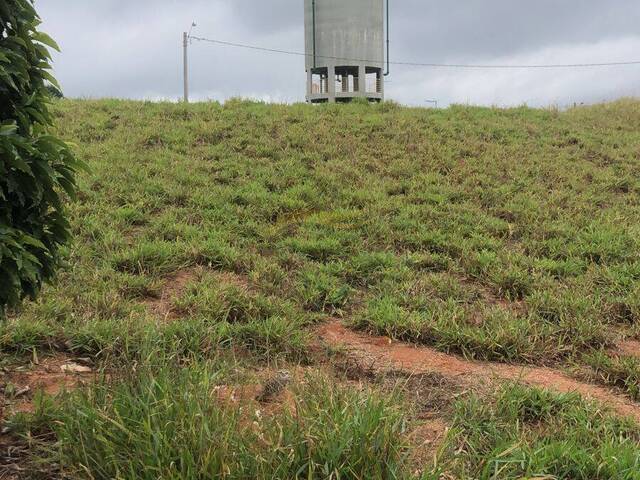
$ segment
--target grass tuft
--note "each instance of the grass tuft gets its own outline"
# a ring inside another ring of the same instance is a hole
[[[64,475],[78,475],[98,479],[123,478],[141,479],[170,478],[250,478],[261,479],[286,478],[398,478],[402,471],[403,442],[401,435],[404,427],[403,418],[394,400],[371,391],[361,391],[334,386],[323,377],[308,377],[295,387],[295,403],[272,412],[264,412],[259,405],[239,406],[224,394],[234,387],[226,384],[231,375],[230,367],[211,364],[200,364],[181,369],[169,367],[142,367],[118,381],[104,381],[63,398],[58,408],[32,420],[31,429],[50,427],[55,433],[58,447],[45,450],[45,461],[59,464]]]
[[[569,478],[578,480],[631,479],[636,478],[640,461],[640,451],[637,447],[640,431],[633,422],[619,419],[573,394],[555,394],[518,385],[501,386],[492,401],[475,394],[458,401],[452,430],[446,446],[441,451],[439,471],[460,478],[495,479],[550,478]]]

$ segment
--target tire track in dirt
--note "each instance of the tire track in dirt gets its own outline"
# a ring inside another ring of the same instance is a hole
[[[382,370],[392,368],[415,374],[435,372],[447,377],[468,377],[468,382],[476,382],[485,379],[495,379],[521,382],[532,386],[541,387],[561,393],[577,393],[586,398],[594,400],[608,406],[620,415],[632,418],[640,424],[640,405],[621,395],[616,394],[606,388],[578,381],[559,371],[550,368],[527,366],[518,366],[488,362],[470,361],[458,356],[446,354],[424,346],[415,346],[403,343],[391,342],[387,337],[375,337],[353,331],[344,326],[342,322],[334,319],[318,327],[317,334],[326,344],[345,347],[351,355],[357,356],[359,360],[369,363],[373,368]]]

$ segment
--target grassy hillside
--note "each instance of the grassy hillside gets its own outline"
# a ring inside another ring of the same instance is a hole
[[[91,358],[94,370],[107,373],[87,387],[56,401],[42,400],[33,418],[15,420],[14,430],[44,436],[28,450],[68,474],[98,478],[324,478],[335,472],[335,478],[435,478],[446,473],[461,478],[518,478],[540,474],[571,478],[632,478],[640,457],[638,428],[583,400],[520,387],[503,386],[500,394],[478,391],[450,400],[440,413],[452,430],[440,449],[417,461],[409,432],[422,417],[403,388],[376,381],[357,387],[330,369],[335,352],[318,348],[314,325],[338,317],[353,328],[479,360],[547,366],[639,396],[640,362],[632,355],[613,353],[621,341],[640,337],[640,103],[631,100],[568,111],[455,107],[445,110],[406,109],[395,105],[278,106],[236,101],[189,106],[117,101],[63,101],[55,106],[60,136],[75,143],[77,153],[92,169],[80,179],[82,194],[70,208],[76,240],[58,282],[0,326],[0,345],[8,366],[52,353]],[[281,368],[303,370],[290,389],[299,416],[282,406],[255,429],[238,408],[211,401],[211,388],[232,384],[254,385],[266,371]],[[593,421],[603,425],[596,438],[583,435]]]

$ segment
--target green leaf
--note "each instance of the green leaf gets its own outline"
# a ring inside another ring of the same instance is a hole
[[[20,239],[20,240],[23,244],[28,245],[44,250],[46,249],[46,246],[39,240],[31,236],[24,234]]]
[[[14,135],[17,131],[17,126],[14,122],[14,124],[2,125],[0,127],[0,136],[7,136]]]
[[[8,155],[6,158],[7,163],[14,168],[29,175],[33,176],[33,173],[30,167],[20,155]]]
[[[58,177],[58,179],[59,183],[72,200],[77,200],[77,197],[75,184],[70,181],[66,178],[62,176]]]
[[[32,34],[32,38],[36,41],[41,43],[57,51],[61,51],[58,45],[50,36],[43,32],[38,31]]]
[[[35,108],[28,107],[25,109],[28,114],[38,122],[42,124],[47,124],[49,123],[45,116],[44,116],[42,112],[41,112]]]

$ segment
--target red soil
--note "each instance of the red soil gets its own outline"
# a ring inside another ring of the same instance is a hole
[[[640,342],[636,340],[626,340],[618,345],[618,352],[623,355],[640,358]]]
[[[549,368],[510,365],[497,363],[470,361],[458,356],[446,354],[427,347],[391,342],[387,337],[373,337],[355,332],[347,328],[338,320],[333,320],[322,325],[317,331],[322,341],[335,346],[342,346],[365,361],[379,369],[390,368],[402,370],[413,374],[435,372],[447,377],[469,377],[470,382],[494,379],[519,381],[534,386],[542,387],[562,393],[574,392],[609,406],[620,415],[631,417],[640,423],[640,406],[624,396],[616,394],[606,388],[578,381],[559,371]]]

